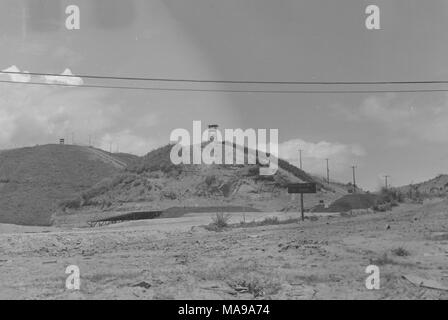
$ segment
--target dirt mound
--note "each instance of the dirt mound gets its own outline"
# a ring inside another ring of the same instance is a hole
[[[70,202],[71,206],[65,208],[65,213],[77,213],[81,211],[117,211],[162,210],[172,207],[226,207],[231,206],[248,207],[265,211],[277,211],[283,208],[291,200],[291,196],[287,194],[286,190],[288,183],[307,182],[316,182],[319,190],[324,188],[320,182],[315,180],[305,172],[291,165],[285,161],[279,160],[279,170],[272,176],[260,176],[260,164],[244,165],[174,165],[170,159],[170,153],[173,146],[167,145],[149,153],[138,161],[128,166],[126,172],[104,180],[82,193],[75,199]]]
[[[379,199],[379,196],[372,194],[350,194],[344,196],[330,204],[329,208],[323,208],[321,212],[346,212],[351,210],[360,209],[367,209],[372,207],[376,204]]]
[[[0,223],[7,223],[29,225],[50,225],[52,215],[57,209],[61,200],[65,200],[90,187],[106,177],[114,175],[122,171],[126,163],[123,157],[115,159],[113,155],[101,150],[86,147],[67,145],[45,145],[40,146],[9,150],[4,151],[0,153]]]

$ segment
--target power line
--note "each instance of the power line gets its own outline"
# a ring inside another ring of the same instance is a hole
[[[206,89],[184,88],[151,87],[125,86],[95,85],[89,85],[85,84],[79,85],[74,85],[59,83],[28,82],[21,82],[9,80],[0,80],[0,83],[18,84],[27,85],[54,86],[77,88],[93,88],[112,89],[135,90],[158,91],[190,92],[210,92],[233,93],[254,93],[277,94],[299,94],[326,93],[330,94],[345,93],[355,94],[376,93],[416,93],[423,92],[427,93],[434,92],[448,92],[448,89],[396,89],[374,90],[245,90],[223,89]]]
[[[209,83],[230,84],[265,84],[288,85],[395,85],[402,84],[406,85],[413,84],[448,84],[448,80],[429,80],[407,81],[265,81],[243,80],[219,80],[197,79],[173,78],[161,78],[139,77],[108,76],[92,75],[68,75],[49,73],[28,72],[14,71],[0,71],[1,74],[22,75],[47,76],[60,77],[94,79],[116,80],[135,81],[171,82]]]

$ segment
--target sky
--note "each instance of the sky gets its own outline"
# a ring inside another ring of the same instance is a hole
[[[274,81],[405,81],[448,80],[448,3],[444,0],[423,1],[415,0],[374,1],[348,0],[224,0],[60,0],[0,0],[0,70],[62,74],[134,77]],[[444,92],[422,93],[315,93],[283,94],[145,91],[73,87],[34,86],[23,82],[65,83],[69,78],[3,75],[0,80],[11,80],[16,83],[0,83],[0,149],[55,143],[62,137],[79,144],[92,144],[105,149],[142,155],[169,142],[170,133],[177,128],[192,129],[192,120],[201,120],[203,124],[216,123],[222,128],[254,128],[279,129],[279,156],[298,166],[298,148],[303,150],[303,169],[322,176],[326,171],[325,159],[329,158],[331,178],[342,182],[352,181],[351,165],[356,164],[357,183],[365,189],[374,190],[384,183],[383,176],[387,174],[392,185],[401,185],[425,180],[448,171],[448,94]],[[272,85],[179,84],[145,83],[143,85],[216,89],[272,89]],[[65,8],[73,4],[79,6],[81,14],[81,30],[67,30]],[[365,8],[373,3],[380,8],[381,30],[367,30]],[[327,90],[387,89],[391,86],[346,86],[325,86]],[[70,77],[74,84],[104,84],[104,81]],[[283,86],[279,89],[323,89],[309,86]],[[396,85],[397,89],[419,89],[422,85],[404,86]],[[447,85],[425,85],[424,88],[448,89]],[[125,85],[142,85],[129,80]],[[123,82],[107,81],[112,86]]]

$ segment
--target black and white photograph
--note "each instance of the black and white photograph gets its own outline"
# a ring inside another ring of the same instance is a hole
[[[114,300],[175,301],[169,311],[183,319],[191,317],[230,319],[234,316],[274,317],[274,302],[305,300],[448,300],[448,0],[0,0],[0,300]]]

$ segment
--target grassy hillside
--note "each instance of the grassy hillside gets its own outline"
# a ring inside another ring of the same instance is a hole
[[[0,153],[0,223],[8,223],[28,225],[50,225],[52,215],[57,209],[61,200],[72,198],[81,191],[89,188],[106,177],[113,176],[123,170],[123,164],[127,164],[122,156],[116,162],[113,155],[100,150],[85,147],[66,145],[45,145],[4,151]]]
[[[286,190],[288,183],[307,182],[317,182],[319,191],[317,196],[307,197],[307,201],[311,200],[318,203],[317,197],[334,199],[336,193],[340,196],[342,192],[335,192],[303,171],[283,160],[279,160],[279,168],[276,174],[271,176],[259,176],[260,164],[246,165],[174,165],[170,159],[171,145],[166,145],[149,153],[145,156],[129,165],[124,173],[105,179],[91,188],[82,192],[75,198],[67,202],[64,209],[64,213],[73,213],[83,211],[95,211],[162,210],[172,207],[226,206],[230,205],[256,208],[262,210],[274,211],[283,209],[291,199]]]
[[[441,174],[434,178],[420,183],[408,185],[400,187],[394,188],[395,189],[406,197],[413,198],[426,197],[439,196],[443,196],[443,197],[448,195],[448,175],[444,174]]]
[[[170,160],[170,152],[173,145],[167,145],[152,151],[128,167],[128,171],[132,172],[141,173],[147,171],[155,171],[159,170],[163,171],[167,171],[177,168]],[[322,183],[302,170],[282,159],[277,159],[279,168],[304,182],[316,182],[321,187],[325,187]],[[244,152],[246,156],[245,160],[247,164],[247,157],[248,149],[244,147]],[[233,150],[238,148],[234,143]],[[229,143],[223,143],[225,147]],[[224,155],[223,157],[223,163],[224,161]]]

